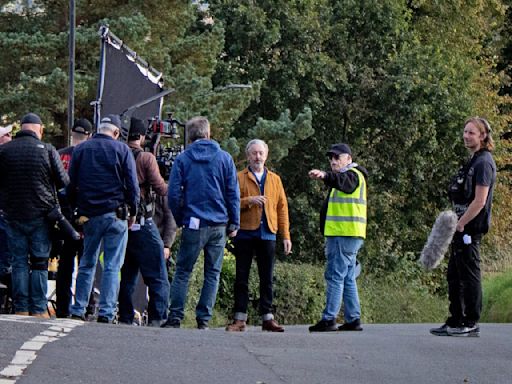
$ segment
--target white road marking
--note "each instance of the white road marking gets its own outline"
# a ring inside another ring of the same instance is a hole
[[[0,316],[0,321],[11,321],[24,323],[41,324],[50,325],[49,329],[40,332],[40,334],[25,342],[15,354],[9,365],[0,371],[0,384],[14,384],[20,377],[25,369],[37,358],[37,352],[46,344],[50,342],[55,341],[67,335],[77,326],[83,325],[84,322],[75,320],[63,319],[59,319],[44,321],[32,320],[25,316],[7,315],[5,316]]]

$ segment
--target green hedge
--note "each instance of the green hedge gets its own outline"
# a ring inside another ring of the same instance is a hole
[[[487,275],[484,280],[483,285],[483,293],[484,291],[483,301],[482,322],[512,322],[512,270],[499,274]]]
[[[447,314],[447,299],[431,293],[430,288],[422,279],[403,276],[400,272],[383,277],[364,274],[357,280],[359,287],[363,322],[370,323],[442,322]],[[274,280],[274,310],[277,320],[284,324],[310,324],[319,320],[325,303],[325,285],[323,275],[323,266],[278,262],[275,267]],[[226,251],[223,265],[216,304],[211,326],[224,326],[228,323],[233,311],[233,289],[235,277],[235,258]],[[203,260],[201,256],[190,280],[184,325],[195,326],[195,306],[199,298],[203,277]],[[254,261],[251,272],[249,285],[250,303],[248,311],[249,323],[254,325],[261,324],[258,309],[259,290],[257,269]],[[338,322],[343,322],[342,310]]]

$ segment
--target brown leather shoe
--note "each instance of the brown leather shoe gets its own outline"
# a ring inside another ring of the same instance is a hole
[[[284,332],[284,327],[280,326],[274,319],[269,320],[263,321],[262,325],[262,329],[263,331],[276,332]]]
[[[226,331],[231,332],[242,332],[246,331],[247,327],[246,325],[246,321],[242,320],[234,320],[231,324],[227,325],[226,330]]]
[[[22,316],[29,316],[29,312],[15,312],[15,315]]]

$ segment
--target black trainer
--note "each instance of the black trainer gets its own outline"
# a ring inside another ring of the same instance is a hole
[[[105,316],[98,316],[97,318],[97,322],[100,323],[108,324],[112,324],[112,320],[110,320]]]
[[[161,325],[161,328],[180,328],[181,324],[181,322],[179,319],[173,318],[169,318],[166,322]]]
[[[360,318],[355,320],[351,322],[342,324],[338,327],[338,331],[362,331],[363,329],[361,326]]]
[[[449,336],[448,331],[449,325],[446,323],[439,327],[430,329],[430,333],[433,335],[440,336]]]
[[[72,314],[70,318],[73,320],[87,321],[86,320],[86,319],[84,315],[80,316],[78,315]]]
[[[462,337],[479,337],[480,335],[480,329],[478,325],[479,324],[470,324],[465,326],[450,328],[452,327],[447,327],[447,333],[449,336]]]
[[[309,327],[309,332],[327,332],[336,331],[337,329],[336,321],[334,320],[321,320],[317,323]]]
[[[208,325],[208,321],[202,320],[197,320],[197,329],[203,330],[207,330],[209,329]]]

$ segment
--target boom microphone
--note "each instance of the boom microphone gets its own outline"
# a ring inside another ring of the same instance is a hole
[[[451,242],[456,229],[456,227],[458,220],[456,213],[450,210],[447,210],[440,213],[436,219],[429,236],[420,256],[420,263],[427,269],[434,269],[440,264],[446,253]]]

